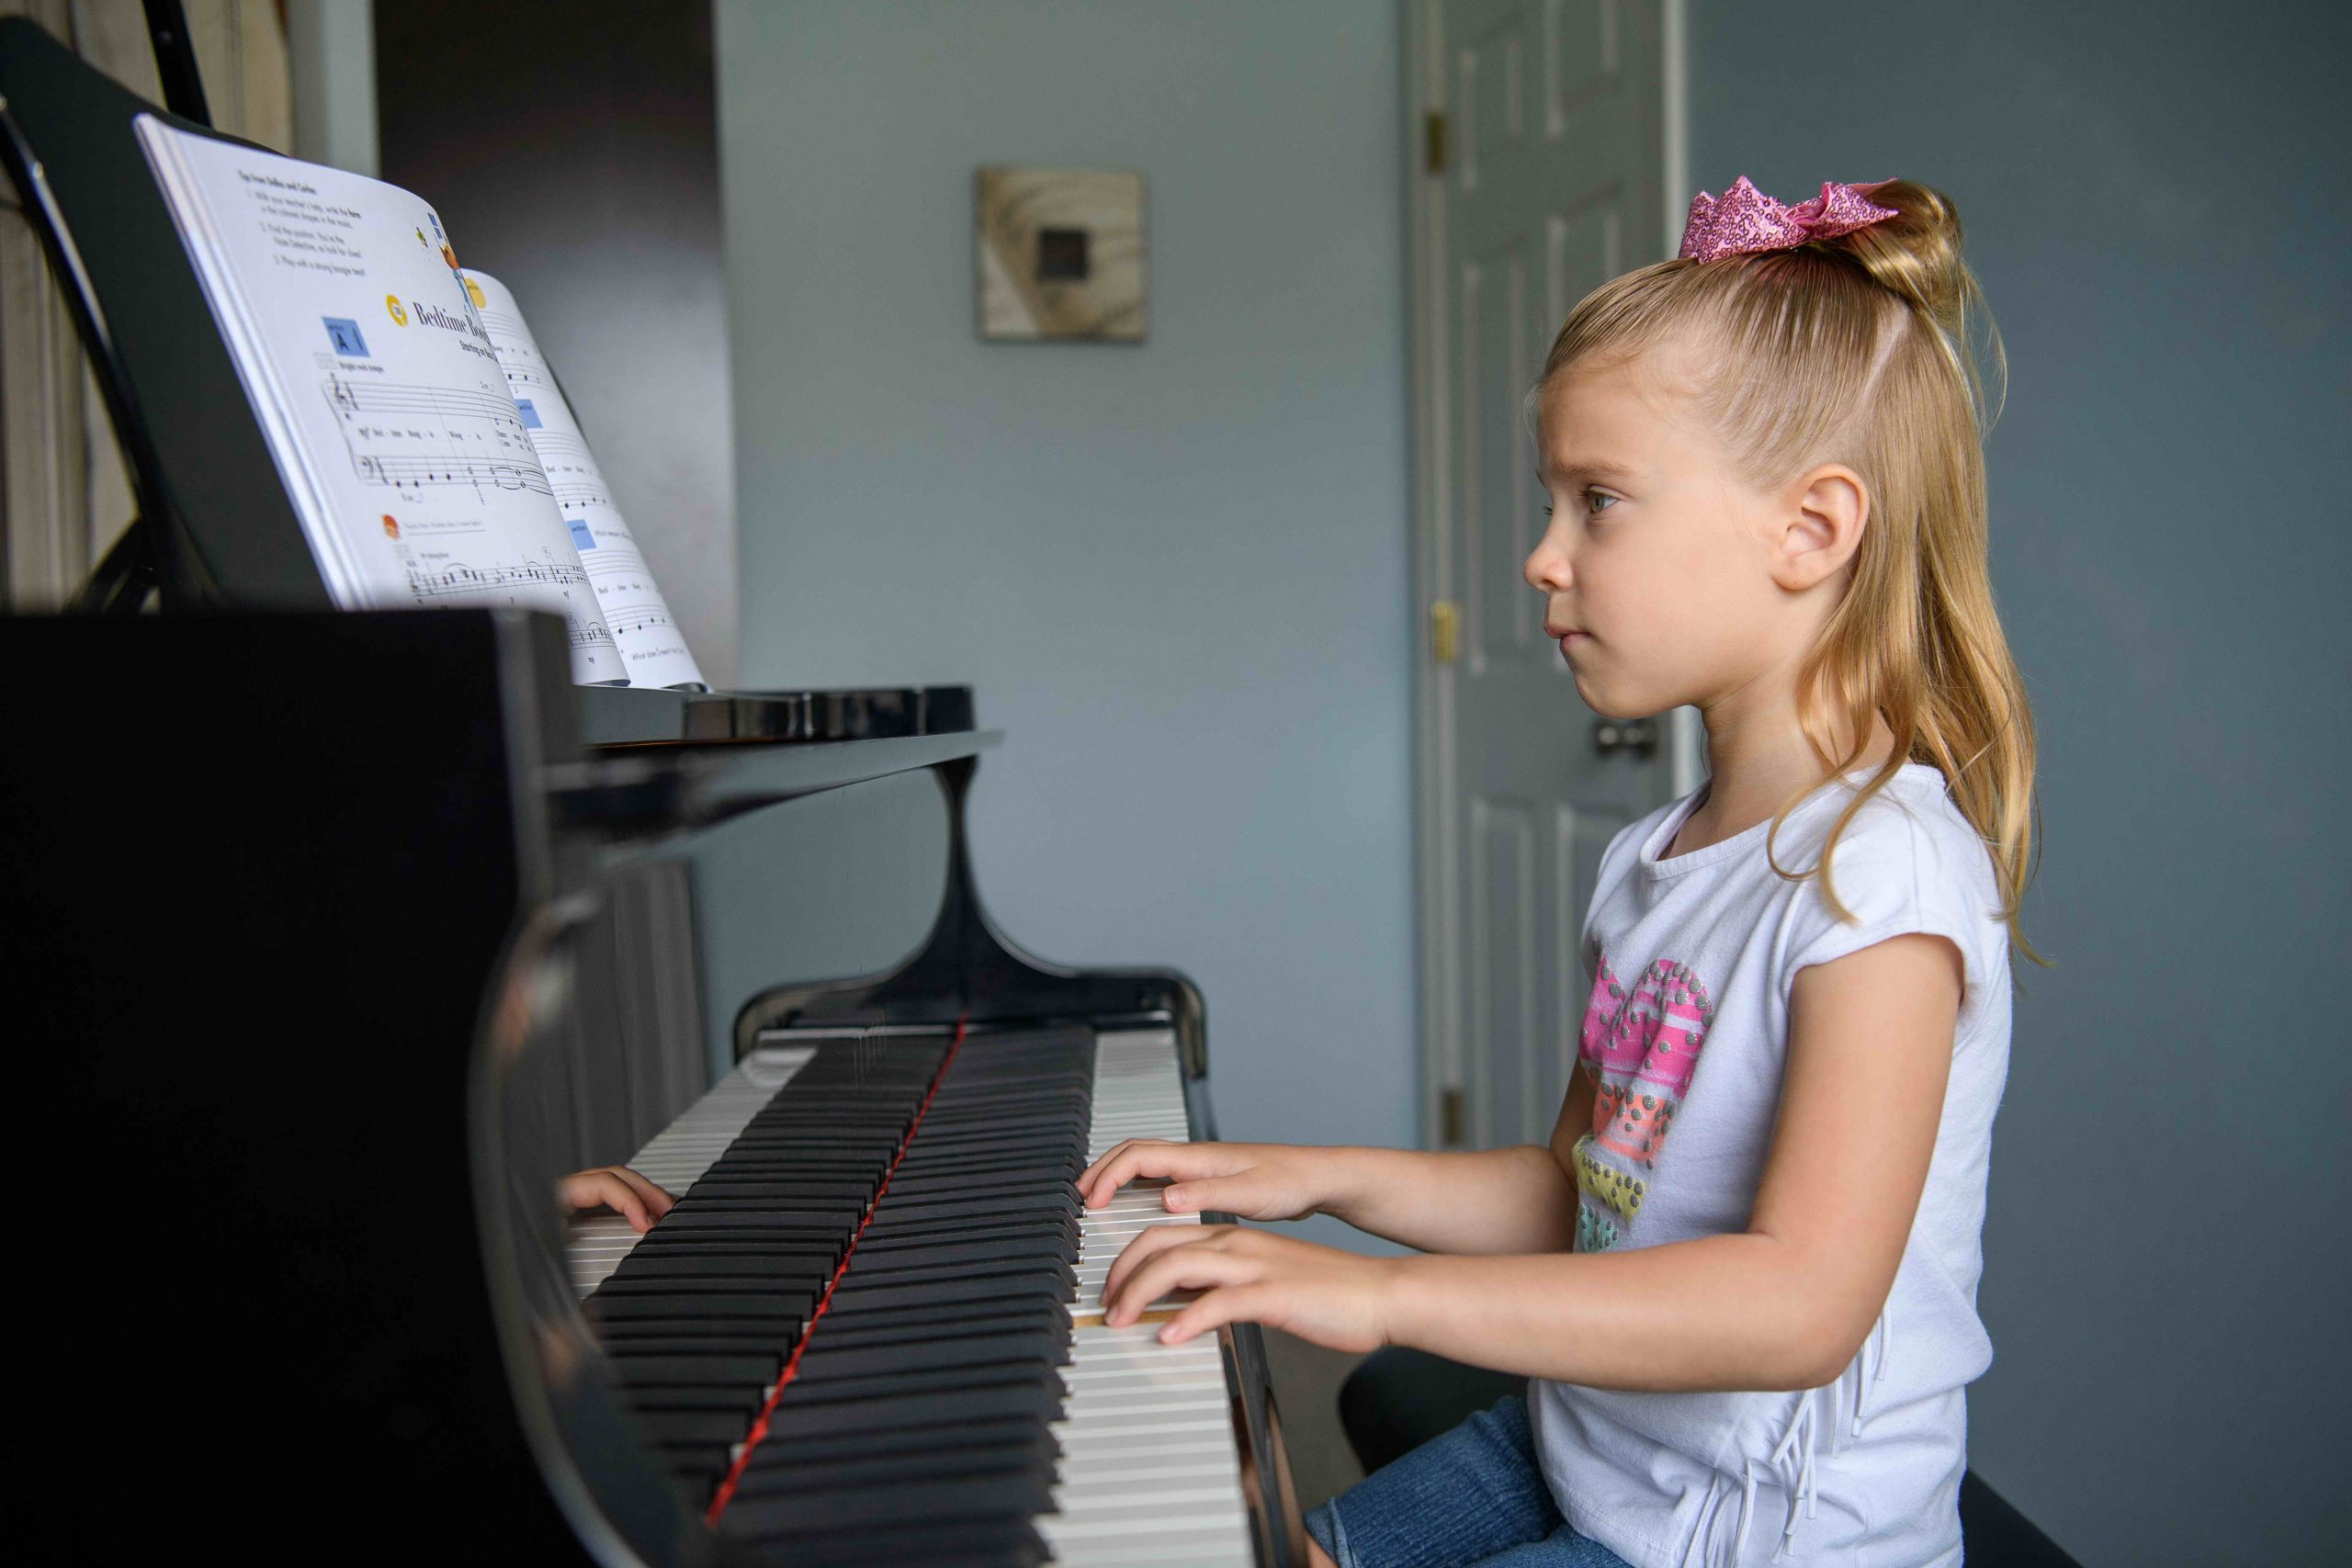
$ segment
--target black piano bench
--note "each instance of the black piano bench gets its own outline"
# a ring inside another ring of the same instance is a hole
[[[1351,1445],[1367,1475],[1506,1396],[1524,1393],[1526,1380],[1473,1367],[1414,1349],[1393,1347],[1369,1355],[1344,1382],[1339,1395],[1340,1417]],[[2066,1552],[1971,1471],[1963,1476],[1959,1501],[1965,1555],[1970,1562],[2002,1568],[2081,1568]]]

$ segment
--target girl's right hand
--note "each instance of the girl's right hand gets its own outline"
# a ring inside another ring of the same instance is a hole
[[[1314,1213],[1323,1198],[1331,1150],[1286,1145],[1216,1143],[1175,1143],[1153,1139],[1134,1139],[1120,1143],[1088,1168],[1077,1180],[1087,1208],[1102,1208],[1127,1181],[1165,1177],[1172,1181],[1161,1193],[1163,1205],[1171,1214],[1217,1210],[1250,1219],[1271,1221],[1300,1218]]]

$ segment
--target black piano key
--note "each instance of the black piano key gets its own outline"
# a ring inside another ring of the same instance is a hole
[[[1001,1366],[925,1368],[826,1379],[803,1386],[796,1377],[778,1404],[797,1410],[832,1403],[860,1404],[933,1393],[955,1393],[1012,1385],[1043,1387],[1057,1403],[1067,1391],[1057,1368],[1035,1361]]]
[[[618,1353],[635,1356],[752,1356],[773,1357],[778,1369],[790,1351],[795,1340],[779,1340],[763,1336],[721,1336],[701,1337],[670,1334],[616,1337],[608,1333],[603,1337],[603,1348],[608,1356]]]
[[[728,1534],[747,1540],[784,1540],[883,1526],[933,1525],[980,1519],[1028,1519],[1051,1509],[1050,1483],[1020,1472],[1008,1474],[911,1479],[866,1486],[847,1486],[736,1500],[726,1510]]]
[[[783,1365],[782,1356],[640,1354],[613,1347],[606,1355],[629,1387],[657,1384],[671,1387],[761,1388],[774,1382]]]
[[[596,1289],[593,1299],[602,1303],[625,1297],[735,1294],[786,1295],[812,1305],[830,1278],[830,1273],[808,1272],[792,1274],[717,1273],[636,1275],[615,1274]]]
[[[714,1318],[796,1324],[805,1322],[814,1303],[809,1294],[783,1292],[702,1294],[683,1292],[666,1295],[618,1295],[607,1299],[601,1291],[590,1298],[589,1305],[594,1316],[607,1323],[629,1319],[673,1319],[707,1316]]]
[[[690,1301],[714,1298],[757,1299],[765,1303],[757,1310],[761,1315],[786,1315],[806,1320],[824,1289],[824,1280],[808,1282],[781,1276],[694,1276],[610,1279],[588,1299],[606,1318],[619,1303],[649,1299]],[[710,1314],[722,1316],[729,1309],[713,1305]],[[646,1313],[622,1311],[617,1315],[653,1315]]]
[[[1047,1271],[1035,1271],[961,1280],[935,1280],[902,1285],[883,1281],[863,1286],[853,1285],[854,1274],[846,1275],[833,1295],[833,1307],[843,1310],[858,1306],[931,1305],[998,1300],[1066,1302],[1072,1298],[1062,1276]]]
[[[845,1117],[782,1115],[763,1112],[748,1122],[738,1138],[788,1137],[812,1145],[860,1145],[903,1139],[913,1122],[914,1102],[905,1100],[887,1108]]]
[[[806,1253],[821,1256],[828,1269],[837,1266],[847,1247],[847,1235],[837,1238],[802,1233],[762,1236],[754,1233],[695,1231],[682,1230],[666,1235],[659,1228],[641,1236],[628,1257],[628,1261],[680,1258],[688,1257],[772,1256]]]
[[[1049,1109],[1013,1111],[989,1109],[962,1113],[936,1110],[926,1116],[916,1136],[917,1141],[935,1145],[958,1137],[979,1135],[1000,1138],[1029,1134],[1047,1134],[1083,1140],[1089,1121],[1082,1108]]]
[[[713,1181],[707,1176],[688,1189],[687,1196],[698,1203],[715,1199],[840,1199],[855,1203],[873,1201],[876,1182],[829,1182],[791,1176],[776,1180],[764,1180],[748,1176],[731,1176]]]
[[[910,1147],[922,1149],[927,1155],[944,1157],[953,1155],[1029,1154],[1052,1155],[1070,1146],[1071,1139],[1066,1134],[1034,1132],[1002,1133],[974,1132],[932,1134],[928,1128],[919,1131]]]
[[[958,1303],[940,1307],[860,1312],[849,1310],[829,1311],[823,1324],[827,1346],[888,1344],[1039,1328],[1057,1334],[1065,1346],[1072,1328],[1068,1310],[1061,1303]]]
[[[763,1272],[754,1268],[757,1258],[734,1255],[707,1259],[713,1267],[706,1269],[616,1272],[597,1288],[595,1296],[734,1293],[820,1295],[832,1275],[832,1269],[803,1266],[787,1270]]]
[[[893,1089],[878,1095],[858,1098],[836,1091],[827,1095],[822,1106],[797,1105],[779,1097],[753,1114],[746,1126],[798,1126],[843,1139],[863,1134],[904,1134],[923,1097],[904,1089]]]
[[[737,1438],[722,1443],[670,1443],[653,1436],[655,1451],[662,1466],[686,1484],[699,1505],[733,1464],[732,1447]]]
[[[779,1542],[793,1568],[900,1568],[918,1563],[926,1568],[1036,1568],[1047,1561],[1046,1548],[1027,1518],[994,1518],[955,1521],[944,1524],[898,1527],[877,1526],[816,1536],[793,1536]]]
[[[1075,1219],[1082,1211],[1074,1191],[1048,1191],[1020,1196],[942,1201],[922,1194],[904,1200],[885,1199],[874,1211],[875,1225],[951,1222],[1018,1220],[1035,1214],[1056,1214]]]
[[[862,1245],[856,1256],[856,1269],[860,1279],[870,1280],[883,1274],[915,1269],[1012,1260],[1067,1261],[1069,1249],[1060,1237],[1044,1236],[1029,1240],[989,1243],[945,1242],[931,1246],[868,1249]]]
[[[1050,1369],[1061,1363],[1063,1346],[1053,1334],[1035,1329],[1024,1333],[1001,1334],[879,1347],[849,1346],[838,1348],[813,1339],[796,1368],[795,1384],[834,1378],[864,1376],[887,1371],[986,1366],[1039,1365]]]
[[[684,1199],[664,1215],[660,1225],[674,1234],[681,1229],[751,1229],[784,1232],[847,1232],[854,1229],[865,1213],[864,1206],[790,1208],[751,1207],[740,1209],[718,1203],[704,1205]]]
[[[763,1179],[837,1179],[864,1180],[887,1171],[898,1155],[898,1145],[877,1145],[875,1152],[864,1155],[847,1154],[835,1148],[797,1154],[787,1142],[771,1146],[762,1141],[731,1145],[700,1179],[710,1179],[712,1172],[757,1171]]]
[[[731,1388],[619,1382],[622,1402],[639,1410],[708,1411],[730,1411],[737,1416],[745,1433],[766,1401],[773,1382],[756,1386]]]
[[[903,1170],[891,1178],[886,1196],[893,1197],[916,1193],[951,1196],[1003,1189],[1062,1187],[1075,1189],[1074,1174],[1058,1169],[1042,1169],[1031,1164],[993,1171],[906,1175]]]
[[[752,1449],[744,1471],[745,1484],[763,1475],[791,1475],[804,1464],[908,1456],[936,1459],[943,1451],[1017,1450],[1042,1454],[1049,1463],[1059,1459],[1062,1450],[1047,1426],[1023,1415],[969,1421],[955,1427],[952,1444],[940,1442],[937,1433],[920,1427],[847,1427],[829,1433],[804,1433],[784,1441],[764,1442]]]
[[[876,1211],[919,1203],[949,1202],[989,1202],[1032,1198],[1055,1198],[1075,1204],[1081,1202],[1076,1184],[1057,1175],[1041,1175],[1032,1172],[1005,1172],[958,1179],[930,1179],[915,1184],[902,1184],[895,1180],[874,1202]]]
[[[855,1458],[812,1461],[801,1455],[793,1464],[757,1468],[747,1466],[734,1494],[738,1504],[753,1498],[842,1487],[863,1487],[931,1478],[985,1474],[1016,1478],[1041,1477],[1050,1485],[1056,1472],[1056,1454],[1040,1445],[1015,1442],[991,1446],[972,1446],[960,1432],[955,1444],[917,1451],[888,1452]]]
[[[1049,1420],[1057,1413],[1060,1395],[1043,1381],[1032,1381],[858,1401],[807,1402],[783,1397],[769,1416],[769,1440],[792,1441],[796,1437],[862,1428],[871,1429],[960,1427],[966,1422],[1011,1417]]]
[[[1034,1210],[997,1224],[967,1217],[963,1219],[896,1216],[869,1224],[859,1241],[861,1250],[871,1244],[878,1249],[893,1247],[976,1238],[992,1239],[1017,1233],[1021,1227],[1030,1227],[1031,1234],[1057,1237],[1073,1250],[1080,1243],[1080,1221],[1074,1216]]]
[[[933,1098],[922,1123],[926,1132],[936,1122],[943,1126],[967,1123],[986,1117],[1087,1116],[1090,1112],[1089,1095],[1062,1087],[1045,1086],[1033,1090],[982,1090],[957,1085],[950,1079]]]
[[[664,1317],[607,1319],[598,1324],[597,1336],[607,1347],[640,1339],[664,1337],[761,1339],[788,1347],[798,1339],[804,1320],[797,1317],[706,1316],[687,1314]]]
[[[853,1102],[849,1097],[837,1094],[827,1096],[823,1106],[795,1106],[780,1099],[752,1116],[746,1128],[788,1128],[818,1133],[839,1138],[882,1134],[903,1134],[921,1097],[906,1090],[893,1089],[884,1095]]]
[[[741,1274],[776,1277],[829,1277],[838,1262],[837,1251],[748,1249],[738,1252],[708,1253],[689,1250],[681,1255],[647,1254],[634,1249],[615,1269],[609,1279]]]
[[[1077,1283],[1073,1256],[1032,1256],[1004,1258],[982,1263],[962,1263],[868,1271],[854,1268],[843,1279],[843,1287],[887,1284],[913,1285],[957,1280],[978,1280],[1013,1274],[1052,1276],[1066,1288],[1063,1299],[1074,1298]]]
[[[730,1411],[679,1410],[639,1410],[635,1413],[639,1420],[661,1445],[702,1445],[732,1444],[743,1440],[749,1425],[741,1415]]]
[[[1064,1156],[1012,1156],[988,1161],[918,1162],[912,1150],[889,1179],[892,1191],[907,1185],[927,1187],[992,1177],[1029,1177],[1073,1180],[1088,1165],[1080,1149]]]
[[[706,1184],[698,1181],[679,1202],[679,1207],[725,1205],[739,1207],[766,1207],[795,1211],[840,1209],[861,1210],[871,1202],[881,1184],[808,1183],[798,1180],[769,1181],[754,1178],[730,1177],[705,1190]]]
[[[1023,1241],[1046,1238],[1075,1242],[1078,1232],[1074,1222],[1035,1216],[1017,1223],[968,1224],[961,1226],[907,1226],[904,1235],[894,1234],[895,1227],[870,1226],[859,1241],[857,1255],[905,1248],[933,1247],[951,1242],[973,1244]]]

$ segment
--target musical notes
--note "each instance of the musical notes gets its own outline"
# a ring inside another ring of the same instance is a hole
[[[462,389],[355,381],[331,374],[322,386],[329,406],[334,412],[360,480],[413,492],[433,485],[465,485],[478,490],[530,491],[554,495],[512,396]]]
[[[409,574],[411,592],[420,602],[452,595],[472,596],[499,590],[553,587],[587,587],[590,581],[583,568],[554,562],[525,561],[511,564],[479,567],[458,563],[429,570],[412,564]]]
[[[509,291],[492,276],[469,272],[485,329],[513,395],[530,403],[531,417],[522,422],[556,500],[576,536],[587,534],[578,553],[635,684],[663,685],[701,684],[703,679],[589,446]]]

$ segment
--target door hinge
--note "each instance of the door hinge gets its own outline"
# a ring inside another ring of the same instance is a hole
[[[1441,1142],[1443,1146],[1455,1147],[1463,1144],[1464,1135],[1463,1094],[1459,1089],[1448,1088],[1442,1091],[1441,1099]]]
[[[1430,111],[1425,116],[1425,166],[1428,173],[1442,173],[1447,167],[1449,117],[1444,111]]]
[[[1453,601],[1436,600],[1430,606],[1430,646],[1433,661],[1442,664],[1454,663],[1459,658],[1459,608]]]

